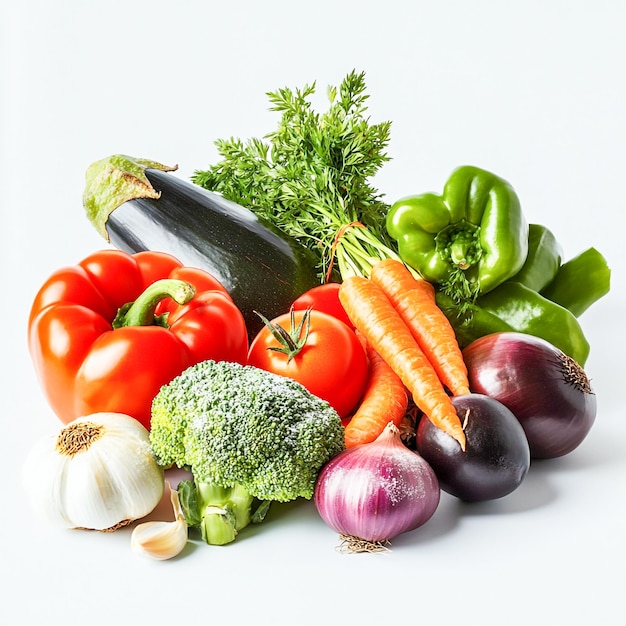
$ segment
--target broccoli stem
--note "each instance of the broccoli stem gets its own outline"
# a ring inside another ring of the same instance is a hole
[[[213,545],[224,545],[234,541],[238,532],[235,526],[234,516],[229,507],[223,507],[208,506],[202,512],[202,517],[200,527],[203,540],[208,544]]]
[[[238,485],[227,488],[199,481],[190,481],[184,480],[178,486],[179,497],[188,526],[200,528],[203,540],[209,545],[223,545],[234,541],[239,531],[249,525],[252,521],[252,506],[255,498],[244,488]]]

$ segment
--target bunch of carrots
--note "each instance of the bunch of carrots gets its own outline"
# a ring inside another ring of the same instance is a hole
[[[404,264],[394,259],[388,259],[375,263],[368,278],[357,276],[346,278],[338,291],[341,303],[364,343],[370,363],[370,375],[363,399],[345,429],[346,448],[373,441],[391,420],[399,427],[406,413],[410,394],[416,406],[438,427],[453,437],[465,451],[466,440],[462,425],[448,391],[455,396],[469,393],[468,373],[452,326],[436,303],[433,285],[427,281],[414,277]]]

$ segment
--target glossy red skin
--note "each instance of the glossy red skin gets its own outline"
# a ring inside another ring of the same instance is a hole
[[[466,451],[462,450],[453,438],[432,424],[427,417],[422,417],[418,426],[416,436],[416,446],[418,453],[431,465],[443,490],[464,501],[473,502],[491,500],[506,496],[518,488],[527,474],[530,466],[530,450],[523,428],[513,413],[498,401],[481,394],[472,393],[451,398],[462,424],[467,420],[464,430],[466,437]]]
[[[351,328],[355,328],[354,327],[339,299],[339,295],[340,283],[325,283],[308,290],[296,299],[293,304],[294,310],[302,310],[311,309],[323,312],[333,316],[342,321]]]
[[[317,310],[311,310],[310,331],[305,345],[295,357],[289,360],[286,354],[270,349],[281,345],[266,326],[256,335],[251,344],[248,355],[248,364],[291,378],[299,382],[315,395],[327,401],[342,418],[348,415],[355,407],[362,395],[367,381],[368,367],[365,350],[353,330],[344,323],[333,316]],[[272,323],[281,325],[286,331],[290,329],[291,314],[287,313],[272,320]],[[295,320],[298,325],[306,311],[295,311]]]
[[[61,421],[67,423],[78,417],[101,411],[121,412],[133,416],[149,429],[151,401],[160,388],[189,366],[204,359],[227,360],[246,363],[248,338],[243,317],[223,287],[206,272],[184,267],[172,256],[151,252],[132,255],[116,250],[103,250],[91,255],[75,266],[62,268],[50,276],[34,299],[29,319],[29,347],[35,370],[47,400]],[[189,280],[197,290],[191,302],[181,306],[169,299],[159,302],[156,313],[169,312],[168,328],[160,326],[129,326],[113,330],[112,321],[121,306],[136,299],[155,280],[168,277]]]

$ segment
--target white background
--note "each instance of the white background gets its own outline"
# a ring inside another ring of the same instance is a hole
[[[3,4],[0,26],[1,73],[0,268],[3,289],[0,453],[5,479],[0,534],[0,622],[18,624],[149,623],[364,624],[422,623],[457,624],[623,624],[626,544],[626,428],[623,402],[626,307],[624,273],[624,152],[626,145],[626,4],[619,0],[427,1],[319,1],[309,4],[288,1],[242,2],[111,0],[104,2],[23,0]],[[84,217],[81,200],[85,170],[92,161],[119,152],[179,165],[182,178],[215,161],[214,139],[259,136],[273,130],[278,117],[268,111],[266,91],[317,82],[321,108],[327,84],[337,85],[352,68],[366,73],[372,122],[392,120],[390,157],[376,181],[388,201],[409,193],[439,190],[454,167],[466,163],[490,169],[514,184],[528,219],[546,224],[558,235],[568,258],[593,245],[603,252],[613,270],[612,292],[580,318],[593,350],[586,366],[598,397],[598,421],[581,447],[564,459],[535,464],[517,492],[500,501],[470,506],[445,497],[429,524],[394,541],[391,553],[375,555],[340,555],[335,534],[321,522],[310,501],[276,509],[270,519],[224,548],[190,545],[183,558],[162,563],[131,554],[128,533],[57,532],[33,517],[21,493],[18,471],[34,440],[60,427],[41,395],[26,348],[26,321],[32,298],[49,273],[106,246]]]

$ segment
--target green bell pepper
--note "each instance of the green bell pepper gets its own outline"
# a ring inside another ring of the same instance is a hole
[[[528,238],[528,252],[526,260],[519,272],[510,279],[520,283],[533,290],[539,292],[551,282],[557,274],[561,265],[563,253],[562,247],[552,232],[547,227],[537,224],[530,224]]]
[[[588,249],[561,265],[552,281],[540,290],[542,295],[568,309],[577,317],[581,315],[595,302],[609,292],[611,271],[604,256],[593,247]]]
[[[472,166],[462,166],[455,170],[448,179],[441,195],[430,193],[405,197],[397,201],[390,207],[386,220],[386,227],[390,236],[397,241],[399,254],[403,261],[458,302],[471,303],[481,294],[487,293],[519,272],[527,258],[529,227],[521,209],[518,197],[509,183],[492,173]]]
[[[501,284],[497,289],[479,298],[479,306],[514,327],[517,331],[541,337],[555,346],[584,366],[589,354],[590,346],[575,315],[571,311],[548,299],[520,283],[512,281]]]
[[[515,328],[492,313],[474,303],[469,303],[461,310],[456,302],[448,295],[440,291],[436,291],[436,302],[450,322],[455,332],[457,341],[461,350],[480,337],[497,332],[515,331]]]
[[[437,302],[455,330],[459,344],[462,348],[481,336],[505,330],[512,330],[533,335],[544,339],[584,366],[589,354],[590,346],[576,317],[572,312],[520,283],[513,281],[508,281],[480,297],[463,313],[450,297],[441,292],[436,294]]]

